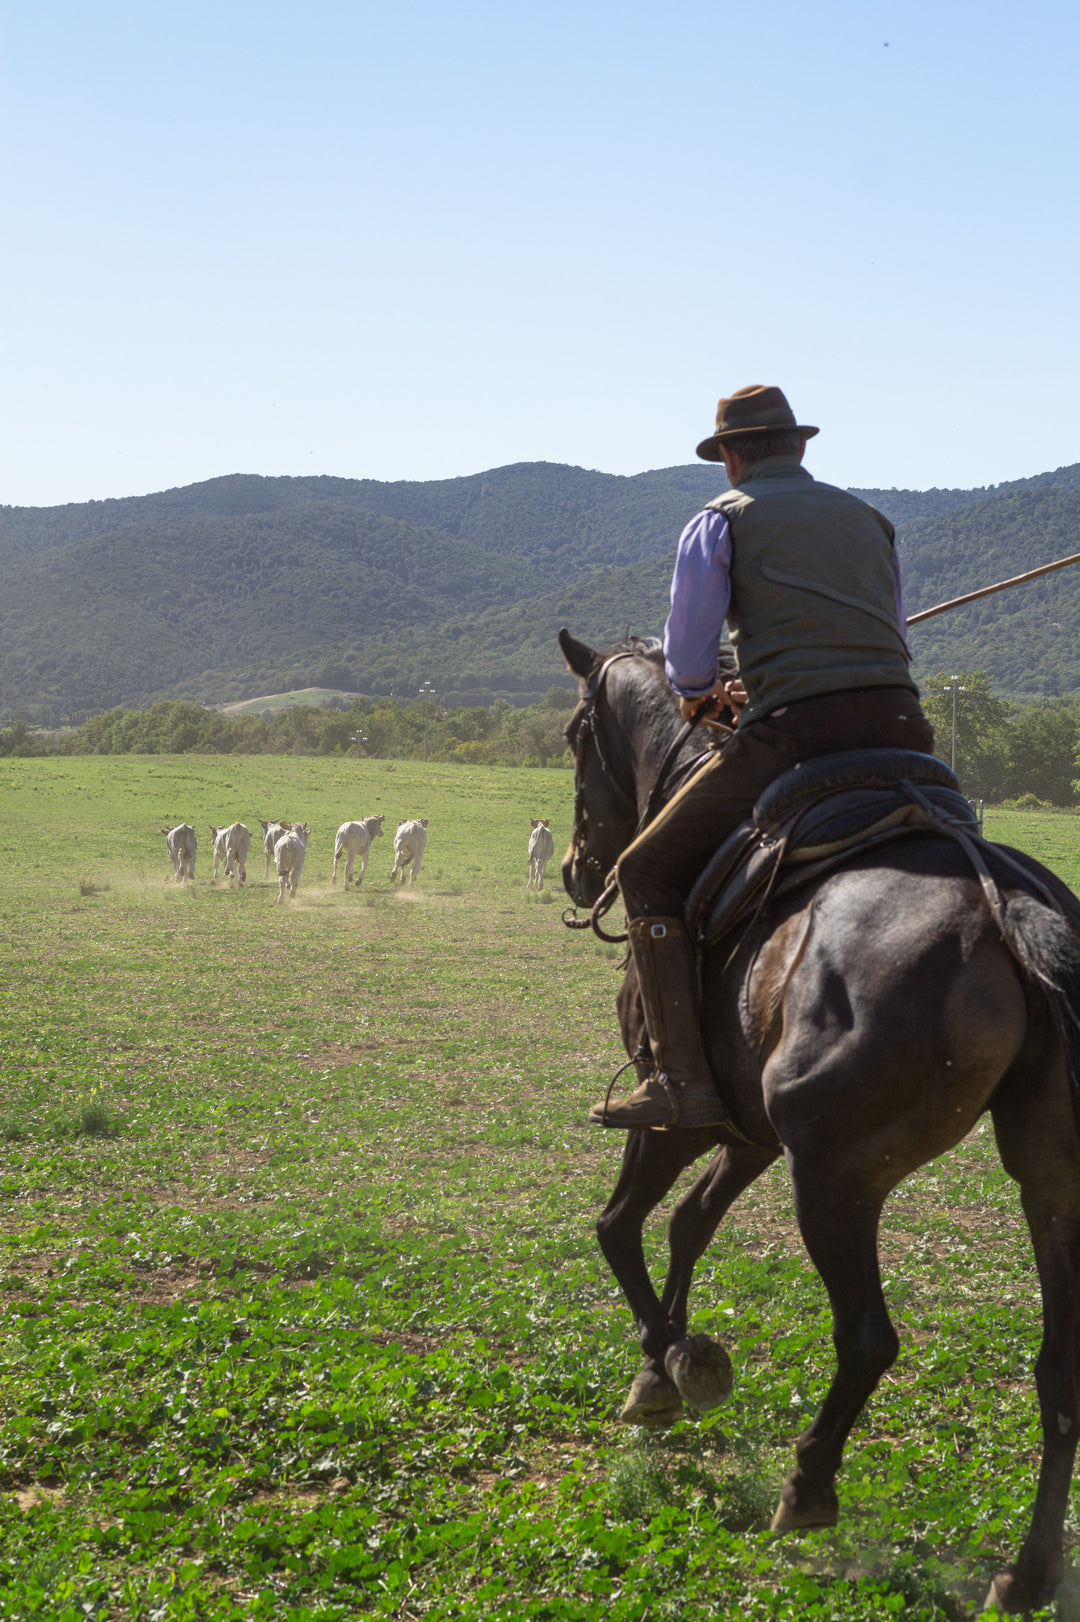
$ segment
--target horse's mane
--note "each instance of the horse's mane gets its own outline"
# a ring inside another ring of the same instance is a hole
[[[601,661],[618,654],[633,654],[659,666],[663,665],[664,660],[663,647],[660,639],[653,637],[626,636],[622,639],[606,645],[600,652]]]
[[[655,637],[628,636],[607,645],[599,652],[599,659],[604,660],[616,654],[627,653],[636,655],[660,667],[664,666],[664,652],[661,640]],[[726,638],[721,640],[719,647],[722,665],[725,661],[734,669],[734,657],[732,645]]]

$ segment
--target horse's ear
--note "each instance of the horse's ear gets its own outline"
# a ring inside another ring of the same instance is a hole
[[[571,671],[582,679],[587,679],[601,662],[599,654],[587,645],[577,640],[564,628],[559,631],[558,636],[559,645],[568,666]]]

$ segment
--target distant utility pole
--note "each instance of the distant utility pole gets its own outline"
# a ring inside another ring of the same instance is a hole
[[[435,697],[435,693],[429,681],[425,681],[419,689],[418,695],[423,700],[424,710],[424,761],[426,764],[428,757],[428,735],[429,701]]]
[[[943,691],[952,693],[951,749],[950,765],[955,775],[956,765],[957,708],[957,694],[965,692],[966,688],[960,685],[958,677],[952,676],[950,684],[944,684]]]
[[[360,759],[362,746],[366,746],[368,741],[367,736],[363,731],[358,729],[356,733],[350,736],[350,743],[355,743],[357,752],[357,758]]]

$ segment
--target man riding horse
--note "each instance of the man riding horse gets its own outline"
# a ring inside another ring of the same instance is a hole
[[[684,921],[684,903],[702,868],[721,842],[750,814],[759,795],[775,777],[800,761],[846,749],[897,748],[932,753],[934,738],[911,677],[893,526],[874,508],[839,488],[817,481],[801,465],[807,440],[819,429],[799,424],[780,388],[754,385],[719,401],[715,432],[696,448],[699,458],[724,464],[731,487],[692,520],[679,540],[664,640],[665,669],[685,719],[710,719],[729,707],[737,711],[737,728],[623,854],[615,870],[627,915],[630,947],[639,983],[654,1069],[629,1097],[593,1106],[590,1122],[625,1129],[725,1125],[730,1119],[714,1084],[701,1036],[694,951]],[[717,652],[726,619],[738,669],[720,677]]]

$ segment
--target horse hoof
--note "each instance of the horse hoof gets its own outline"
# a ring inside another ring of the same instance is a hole
[[[1058,1584],[1052,1584],[1045,1594],[1037,1593],[1032,1586],[1014,1572],[1006,1571],[995,1575],[983,1604],[983,1611],[992,1610],[1008,1615],[1025,1614],[1051,1604]]]
[[[834,1495],[815,1504],[802,1503],[785,1489],[770,1525],[773,1532],[803,1531],[828,1528],[836,1525],[838,1518],[838,1506]]]
[[[730,1395],[734,1383],[731,1360],[723,1346],[703,1333],[676,1342],[668,1348],[664,1361],[665,1370],[684,1401],[698,1411],[707,1412],[718,1406]]]
[[[678,1391],[672,1383],[650,1368],[641,1371],[635,1379],[619,1417],[621,1423],[652,1429],[669,1428],[682,1418],[683,1406]]]
[[[991,1583],[982,1607],[983,1611],[991,1610],[1003,1613],[1008,1613],[1008,1589],[1011,1585],[1011,1577],[1006,1573],[995,1576]]]

